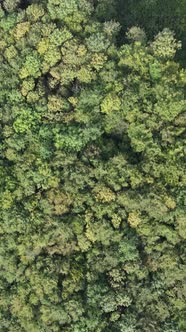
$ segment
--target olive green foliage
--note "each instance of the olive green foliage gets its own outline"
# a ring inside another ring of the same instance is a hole
[[[112,0],[113,5],[115,9],[115,15],[122,23],[126,28],[134,24],[142,26],[147,32],[150,37],[164,28],[169,28],[174,29],[179,36],[185,32],[186,26],[185,20],[186,10],[186,0],[163,0],[165,1],[157,0]],[[99,2],[105,4],[104,10],[109,12],[110,4],[105,0]],[[111,11],[113,11],[112,8],[111,6]]]
[[[168,28],[175,31],[177,38],[182,40],[183,48],[178,53],[177,60],[185,65],[186,51],[186,0],[117,0],[98,0],[95,13],[97,18],[103,21],[106,19],[114,19],[120,22],[122,27],[120,35],[118,37],[118,41],[121,45],[125,40],[126,42],[125,35],[126,31],[133,26],[138,27],[144,29],[149,38],[153,38],[157,34],[165,28]]]
[[[0,139],[0,201],[1,207],[0,238],[0,332],[184,332],[186,328],[185,314],[186,292],[184,280],[185,276],[185,197],[186,191],[185,154],[186,103],[185,99],[186,73],[173,58],[182,45],[168,27],[159,32],[153,40],[147,41],[145,30],[133,26],[127,33],[128,42],[120,47],[116,46],[116,37],[119,31],[119,24],[114,20],[102,22],[96,18],[97,5],[104,7],[106,3],[82,0],[54,0],[32,1],[25,6],[17,1],[13,5],[6,0],[0,8],[0,122],[1,129]]]

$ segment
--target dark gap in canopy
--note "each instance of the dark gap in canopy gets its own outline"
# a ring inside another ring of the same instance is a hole
[[[32,0],[21,0],[19,6],[19,8],[24,10],[25,9],[32,3]]]

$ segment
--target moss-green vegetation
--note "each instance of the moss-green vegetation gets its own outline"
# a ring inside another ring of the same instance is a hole
[[[128,28],[125,38],[121,38],[125,24],[121,28],[117,20],[122,24],[121,14],[127,3],[114,1],[68,0],[17,1],[3,0],[0,6],[0,151],[0,202],[1,206],[0,225],[0,332],[182,332],[186,331],[185,310],[185,217],[186,171],[185,167],[186,85],[186,74],[181,57],[176,60],[181,48],[175,24],[175,35],[165,23],[157,32],[147,17],[141,30],[137,25],[139,17],[131,14],[128,3]],[[178,7],[180,17],[184,17],[185,1],[181,0]],[[145,13],[147,0],[139,1]],[[185,22],[179,21],[181,31],[185,31]],[[158,1],[147,1],[152,4],[158,10]],[[136,1],[131,1],[135,9]]]

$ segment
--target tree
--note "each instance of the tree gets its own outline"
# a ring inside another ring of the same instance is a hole
[[[23,8],[21,2],[11,9],[6,9],[5,4],[1,7],[0,36],[0,55],[2,65],[0,69],[1,178],[0,183],[1,216],[0,231],[1,240],[0,245],[1,260],[0,285],[1,289],[0,312],[2,332],[11,331],[35,332],[68,331],[96,332],[125,331],[178,331],[185,331],[184,257],[185,183],[184,161],[185,151],[185,96],[186,72],[174,60],[175,53],[181,46],[169,29],[162,30],[150,43],[146,39],[145,32],[137,27],[128,30],[128,42],[119,47],[115,44],[120,25],[114,21],[101,22],[96,18],[97,8],[92,1],[78,0],[65,1],[49,0],[40,2],[32,1]],[[107,4],[98,2],[103,7]]]

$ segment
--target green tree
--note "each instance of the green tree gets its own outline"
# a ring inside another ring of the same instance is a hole
[[[99,8],[105,9],[106,3],[81,0],[62,1],[57,0],[18,3],[12,7],[6,0],[1,7],[0,34],[0,121],[1,128],[0,199],[1,209],[0,238],[0,286],[1,290],[0,309],[1,332],[21,332],[75,332],[113,332],[185,331],[185,297],[184,288],[185,266],[185,119],[185,97],[186,73],[173,58],[180,47],[180,43],[168,28],[160,31],[152,41],[148,42],[144,31],[134,26],[127,31],[128,42],[119,47],[115,44],[120,25],[113,20],[102,23],[105,14],[100,13],[100,21],[96,17]]]

